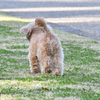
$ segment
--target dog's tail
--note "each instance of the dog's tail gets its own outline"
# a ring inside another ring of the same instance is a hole
[[[36,18],[35,20],[35,24],[39,27],[43,27],[47,34],[48,32],[48,34],[51,33],[51,28],[47,25],[45,20],[43,19],[45,18]]]
[[[46,20],[45,22],[44,18],[36,18],[35,20],[35,24],[39,27],[45,27],[46,29]]]

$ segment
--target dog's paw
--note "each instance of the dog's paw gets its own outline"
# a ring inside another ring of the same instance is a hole
[[[53,72],[53,75],[60,76],[61,75],[59,71],[57,70]]]
[[[31,72],[28,74],[37,74],[35,72]]]
[[[53,73],[53,75],[60,76],[57,72],[55,73]]]

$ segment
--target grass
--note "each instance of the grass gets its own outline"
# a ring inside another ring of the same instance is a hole
[[[64,52],[65,57],[64,60],[64,75],[62,76],[56,76],[45,74],[43,74],[29,75],[29,62],[27,58],[28,54],[28,50],[27,49],[29,45],[29,43],[25,36],[21,35],[19,32],[20,28],[28,23],[24,20],[8,16],[5,15],[0,13],[0,96],[1,100],[53,100],[100,100],[100,42],[92,40],[82,37],[74,35],[73,34],[54,29],[54,31],[59,38],[60,38]],[[44,90],[41,88],[45,88]]]

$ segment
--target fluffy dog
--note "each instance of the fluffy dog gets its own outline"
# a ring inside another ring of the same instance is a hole
[[[42,73],[53,73],[53,75],[63,75],[63,58],[64,60],[63,50],[61,46],[61,44],[57,36],[53,33],[52,28],[47,25],[45,20],[43,19],[45,18],[37,18],[36,17],[35,22],[29,23],[29,24],[25,26],[20,29],[20,34],[21,32],[24,36],[25,34],[27,38],[30,42],[29,49],[29,58],[31,70],[31,73],[29,74]]]

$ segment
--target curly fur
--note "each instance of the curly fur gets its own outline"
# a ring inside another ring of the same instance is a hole
[[[24,35],[26,35],[27,39],[30,41],[29,50],[29,59],[30,63],[31,71],[32,74],[39,73],[53,73],[53,75],[63,75],[63,58],[64,60],[63,50],[61,46],[61,44],[57,36],[53,33],[52,28],[47,25],[44,19],[45,18],[36,18],[35,22],[30,23],[27,25],[21,28],[20,32]]]

